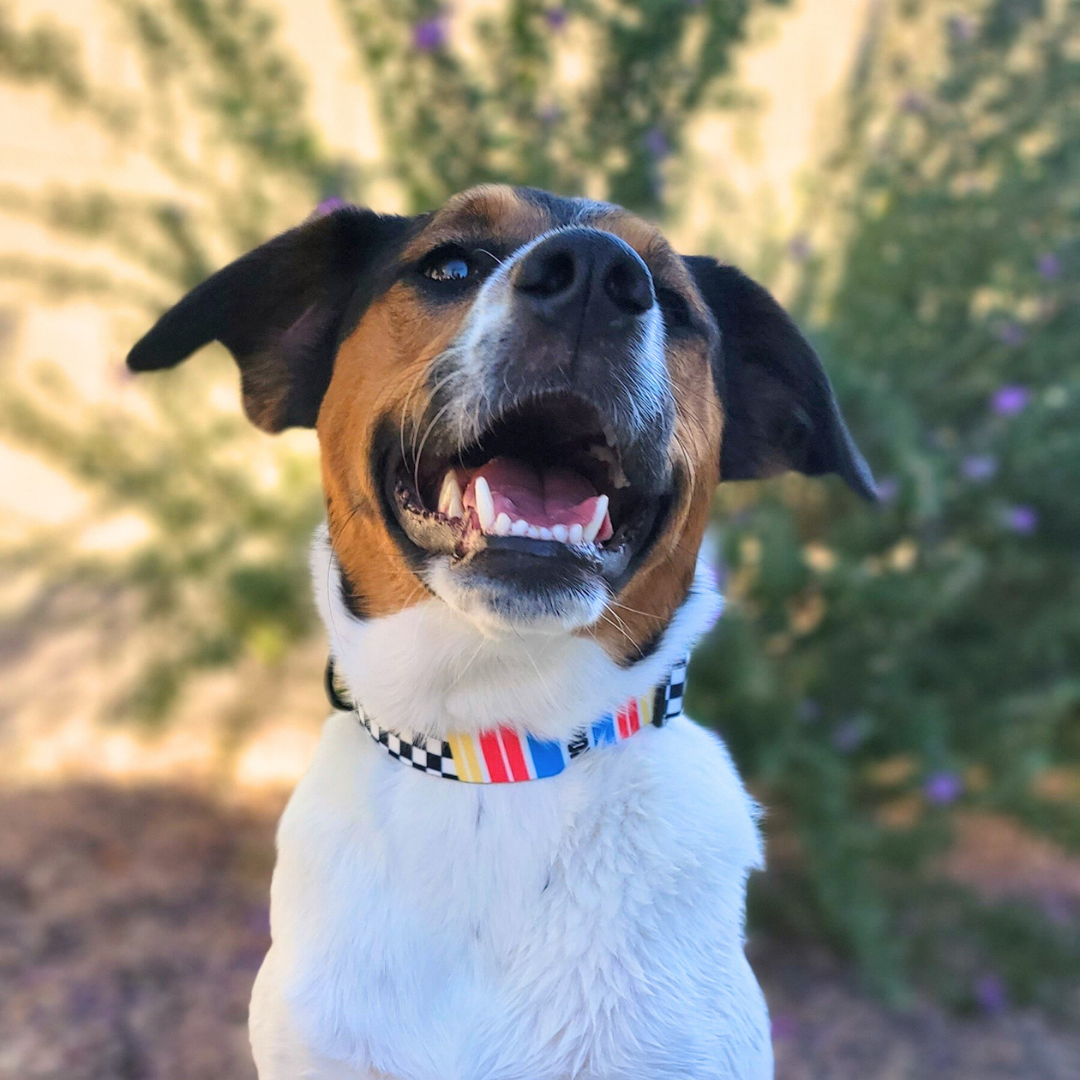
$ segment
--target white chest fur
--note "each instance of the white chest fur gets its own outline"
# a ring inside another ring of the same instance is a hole
[[[386,756],[351,715],[337,714],[328,722],[314,763],[296,791],[282,820],[272,895],[273,948],[260,974],[252,1007],[252,1036],[261,1080],[393,1077],[402,1080],[620,1080],[667,1077],[768,1080],[772,1069],[765,1004],[741,949],[745,879],[761,859],[752,806],[720,741],[684,718],[585,756],[557,778],[512,785],[468,785],[422,775]]]

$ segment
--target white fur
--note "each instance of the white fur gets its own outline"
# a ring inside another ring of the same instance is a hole
[[[456,783],[421,774],[388,757],[351,714],[334,714],[327,723],[316,757],[282,817],[272,892],[272,946],[257,980],[251,1008],[251,1034],[260,1080],[656,1080],[768,1080],[773,1074],[766,1008],[742,949],[745,877],[762,862],[754,809],[720,740],[685,718],[578,759],[562,775],[541,781],[493,786]],[[653,657],[623,671],[594,642],[564,633],[527,635],[479,626],[438,598],[387,618],[358,623],[341,606],[329,545],[320,534],[313,559],[319,600],[339,672],[351,691],[382,724],[432,732],[481,728],[511,716],[537,734],[558,738],[656,682],[713,617],[718,603],[702,576]]]

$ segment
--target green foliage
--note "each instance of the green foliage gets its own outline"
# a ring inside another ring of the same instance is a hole
[[[96,495],[95,514],[106,519],[115,514],[137,515],[146,532],[132,546],[105,552],[80,548],[75,537],[58,534],[32,535],[6,552],[1,563],[10,571],[31,566],[48,573],[47,589],[66,588],[105,602],[119,591],[136,598],[134,647],[151,658],[116,704],[116,711],[153,724],[165,721],[188,675],[193,671],[233,662],[245,654],[271,665],[312,632],[316,622],[308,597],[307,545],[322,509],[311,454],[279,447],[264,451],[250,444],[247,422],[235,412],[207,408],[205,374],[180,370],[163,375],[151,392],[156,414],[148,419],[116,407],[101,407],[84,423],[73,419],[85,410],[77,393],[59,373],[46,369],[33,390],[11,395],[0,401],[0,430]],[[219,355],[216,370],[219,381],[233,380],[232,362]],[[42,616],[27,633],[49,634],[54,620]]]
[[[918,958],[925,973],[928,955],[915,914],[929,910],[927,869],[946,840],[949,815],[958,808],[1007,811],[1074,850],[1080,847],[1080,807],[1076,799],[1051,802],[1035,794],[1045,770],[1080,768],[1080,462],[1080,209],[1080,3],[1060,4],[1052,16],[1001,0],[948,22],[945,70],[920,85],[912,52],[937,31],[934,5],[921,5],[884,28],[860,113],[866,118],[844,168],[855,172],[848,242],[818,341],[863,445],[884,481],[881,508],[866,510],[834,485],[826,491],[791,479],[757,494],[728,494],[724,552],[735,603],[695,666],[699,708],[716,717],[742,763],[793,816],[801,847],[800,875],[788,898],[770,897],[770,912],[792,918],[807,904],[882,988],[900,995]],[[949,953],[950,979],[966,964],[969,989],[988,949],[1008,975],[1022,937],[999,912],[953,907],[948,919],[934,921],[934,941],[955,934],[969,946]],[[1045,948],[1064,950],[1074,978],[1080,962],[1075,938]],[[1013,977],[1015,996],[1030,997],[1030,986]]]
[[[122,194],[98,187],[52,186],[41,191],[0,185],[0,209],[24,216],[72,243],[107,255],[103,264],[0,253],[0,273],[57,300],[91,298],[113,310],[124,335],[137,336],[158,312],[216,267],[306,214],[324,191],[337,190],[344,170],[324,152],[307,113],[303,77],[278,40],[276,24],[261,4],[248,2],[103,0],[142,75],[139,93],[98,87],[86,70],[76,36],[44,21],[21,29],[0,6],[0,77],[49,90],[73,115],[95,121],[114,142],[118,154],[146,158],[179,196]],[[59,468],[92,496],[91,519],[127,511],[144,523],[146,538],[108,558],[82,550],[77,529],[36,532],[0,552],[0,565],[11,572],[43,571],[49,595],[62,591],[105,600],[121,591],[139,604],[141,652],[151,656],[116,702],[116,714],[155,723],[166,720],[190,672],[249,655],[271,665],[315,627],[308,594],[306,547],[322,508],[311,454],[270,444],[235,414],[224,416],[207,406],[210,369],[200,366],[147,382],[143,388],[150,415],[117,406],[89,410],[58,372],[44,368],[35,383],[6,385],[0,403],[0,434]],[[64,617],[34,596],[24,636],[48,635]],[[233,366],[221,363],[215,376],[235,386]],[[261,482],[251,465],[264,459]]]
[[[562,7],[538,0],[511,0],[468,27],[469,52],[456,47],[453,34],[464,29],[433,0],[339,0],[360,55],[378,76],[376,88],[392,168],[416,208],[430,209],[455,192],[484,180],[526,184],[571,194],[589,193],[638,210],[663,209],[659,162],[678,148],[687,123],[716,90],[717,78],[727,72],[732,44],[741,40],[751,0],[648,0],[573,0]],[[571,83],[558,75],[568,65],[582,75]]]

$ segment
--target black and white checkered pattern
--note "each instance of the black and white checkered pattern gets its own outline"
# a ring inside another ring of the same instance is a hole
[[[460,780],[449,743],[434,739],[423,739],[407,732],[395,733],[381,727],[357,708],[356,712],[362,724],[379,743],[383,745],[391,756],[411,765],[414,769],[428,774],[455,780]]]
[[[589,744],[588,733],[584,728],[574,734],[567,742],[566,746],[568,757],[572,759],[576,758],[589,749]]]
[[[688,662],[688,658],[683,658],[674,665],[666,681],[657,687],[652,724],[661,728],[669,721],[681,715],[683,710],[683,700]]]

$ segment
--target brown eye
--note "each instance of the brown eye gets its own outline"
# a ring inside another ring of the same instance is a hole
[[[670,331],[687,327],[691,324],[690,310],[686,300],[680,293],[672,289],[664,287],[656,287],[656,293],[657,301],[663,314],[665,325]]]
[[[458,256],[454,256],[436,262],[424,270],[424,275],[435,281],[444,282],[465,280],[470,274],[470,267],[466,260]]]

